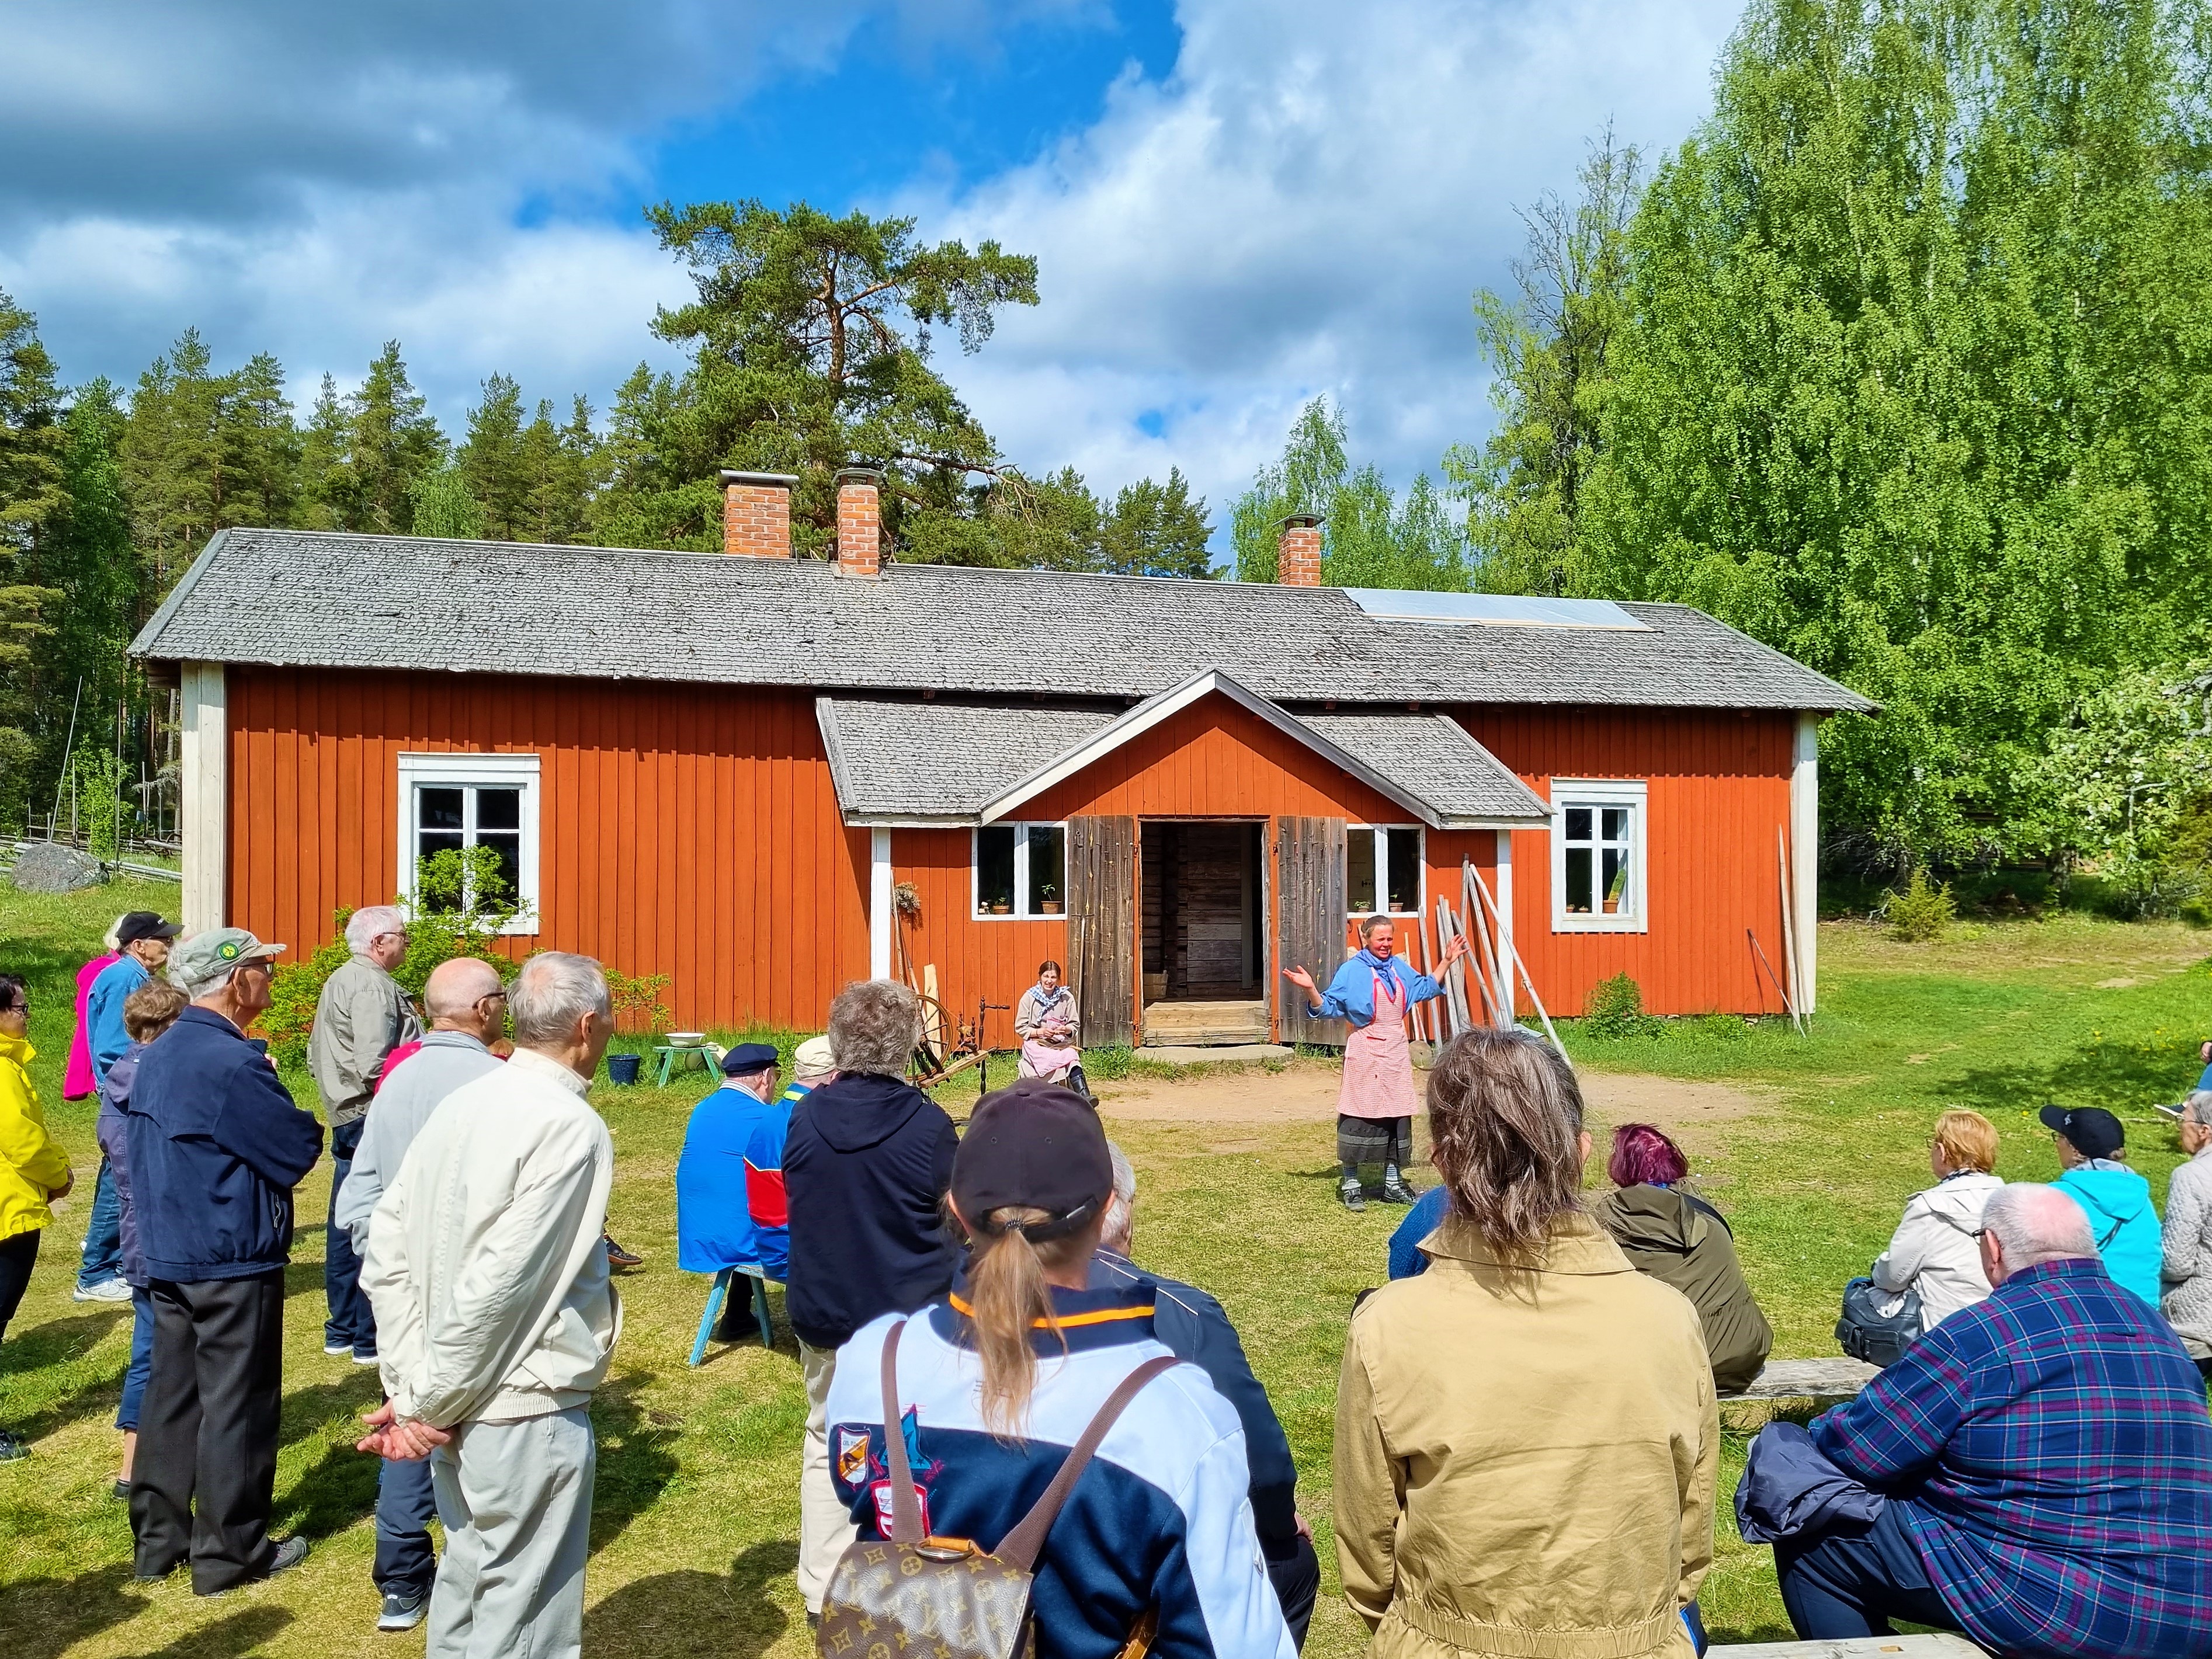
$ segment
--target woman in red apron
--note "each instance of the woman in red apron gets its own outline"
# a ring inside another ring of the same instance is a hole
[[[1338,1158],[1342,1168],[1340,1195],[1347,1209],[1364,1209],[1362,1166],[1381,1164],[1384,1171],[1381,1196],[1385,1202],[1411,1204],[1416,1197],[1401,1174],[1411,1160],[1410,1122],[1418,1108],[1405,1016],[1413,1005],[1443,994],[1437,979],[1414,971],[1395,952],[1395,928],[1389,917],[1370,916],[1359,926],[1363,948],[1346,961],[1322,994],[1304,965],[1283,970],[1285,979],[1306,991],[1310,1017],[1345,1019],[1352,1027],[1347,1038],[1338,1118]],[[1468,948],[1465,938],[1455,936],[1440,954],[1440,972],[1461,958]]]

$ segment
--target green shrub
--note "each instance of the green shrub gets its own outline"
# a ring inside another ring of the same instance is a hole
[[[1081,1063],[1087,1079],[1093,1081],[1117,1081],[1129,1077],[1136,1062],[1136,1051],[1128,1046],[1115,1045],[1083,1049]]]
[[[1883,915],[1893,937],[1905,942],[1928,942],[1940,938],[1956,918],[1955,905],[1948,885],[1930,883],[1923,869],[1915,869],[1905,890],[1887,893]]]
[[[1599,983],[1591,990],[1583,1011],[1583,1029],[1587,1035],[1613,1041],[1656,1033],[1660,1022],[1644,1014],[1640,985],[1625,971]]]
[[[673,1014],[662,999],[671,983],[668,975],[632,976],[610,967],[603,970],[608,985],[617,1030],[636,1033],[665,1033],[672,1023]]]

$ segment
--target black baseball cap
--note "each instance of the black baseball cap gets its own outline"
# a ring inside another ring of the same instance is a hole
[[[2044,1107],[2038,1115],[2043,1125],[2062,1135],[2087,1158],[2106,1158],[2124,1147],[2124,1129],[2119,1120],[2111,1112],[2099,1108],[2065,1109],[2054,1104]]]
[[[721,1062],[721,1069],[726,1076],[737,1077],[756,1074],[778,1064],[779,1054],[775,1045],[757,1043],[746,1043],[735,1045],[726,1053]]]
[[[116,925],[115,935],[118,946],[148,939],[173,940],[183,931],[179,925],[166,921],[156,912],[136,911],[125,914]]]
[[[962,1215],[980,1232],[983,1217],[1003,1207],[1016,1206],[1044,1210],[1049,1218],[1021,1229],[1035,1243],[1062,1236],[1095,1219],[1113,1191],[1113,1171],[1105,1134],[1096,1110],[1078,1092],[1043,1079],[1026,1079],[984,1097],[975,1111],[956,1153],[950,1191]]]

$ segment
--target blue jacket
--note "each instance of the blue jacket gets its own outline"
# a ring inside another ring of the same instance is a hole
[[[957,1136],[944,1109],[903,1080],[875,1074],[844,1075],[814,1089],[792,1116],[783,1159],[790,1217],[787,1310],[795,1334],[814,1349],[838,1349],[860,1327],[886,1312],[911,1312],[949,1291],[957,1263],[957,1250],[945,1226],[941,1205],[949,1184]]]
[[[99,1088],[100,1103],[94,1135],[113,1179],[118,1203],[121,1275],[134,1289],[143,1289],[147,1282],[133,1201],[127,1140],[127,1107],[139,1059],[146,1045],[133,1042],[106,1069]]]
[[[1348,1020],[1355,1027],[1371,1024],[1375,1017],[1374,977],[1379,973],[1394,981],[1409,1006],[1439,996],[1443,990],[1437,979],[1413,970],[1400,955],[1381,960],[1363,948],[1348,960],[1336,971],[1319,1004],[1320,1017]]]
[[[1440,1184],[1420,1195],[1390,1237],[1388,1248],[1389,1277],[1393,1281],[1417,1276],[1427,1269],[1430,1259],[1418,1248],[1420,1243],[1442,1223],[1449,1207],[1449,1189]]]
[[[758,1266],[771,1281],[784,1281],[788,1272],[789,1219],[782,1161],[793,1109],[813,1086],[794,1082],[773,1101],[763,1102],[744,1088],[720,1087],[697,1105],[690,1117],[676,1174],[680,1269],[712,1274],[737,1265]]]
[[[2159,1308],[2163,1250],[2161,1230],[2145,1176],[2121,1164],[2101,1159],[2068,1169],[2053,1184],[2075,1199],[2086,1214],[2106,1267],[2113,1281],[2141,1298],[2154,1311]]]
[[[127,1142],[139,1241],[149,1279],[185,1282],[241,1278],[282,1268],[287,1262],[293,1234],[293,1189],[319,1158],[325,1132],[316,1117],[296,1106],[261,1048],[218,1014],[193,1005],[140,1058],[128,1105]]]
[[[96,1083],[104,1080],[108,1069],[131,1044],[124,1020],[124,1003],[131,993],[151,980],[149,973],[137,959],[126,954],[103,970],[94,980],[87,1002],[87,1040]]]
[[[1115,1659],[1148,1608],[1159,1620],[1150,1659],[1296,1659],[1280,1605],[1267,1577],[1248,1500],[1249,1468],[1239,1419],[1196,1366],[1182,1365],[1150,1382],[1106,1435],[1046,1538],[1036,1565],[1033,1599],[1040,1653],[1055,1659]],[[1050,1291],[1064,1324],[1067,1351],[1050,1332],[1036,1334],[1041,1363],[1020,1438],[995,1435],[980,1419],[980,1367],[969,1322],[949,1304],[933,1305],[905,1323],[897,1354],[898,1414],[929,1532],[996,1547],[1042,1492],[1103,1401],[1132,1370],[1167,1352],[1155,1336],[1149,1286],[1130,1291]],[[864,1539],[890,1532],[880,1354],[893,1317],[869,1323],[839,1353],[827,1408],[832,1476]]]
[[[1263,1548],[1273,1558],[1295,1549],[1298,1537],[1295,1494],[1297,1471],[1286,1436],[1263,1387],[1256,1378],[1226,1312],[1213,1297],[1192,1287],[1139,1268],[1129,1258],[1102,1249],[1093,1256],[1088,1285],[1094,1292],[1149,1287],[1156,1300],[1153,1322],[1156,1338],[1172,1353],[1204,1370],[1217,1392],[1234,1408],[1243,1426],[1251,1475],[1250,1493],[1255,1524]]]

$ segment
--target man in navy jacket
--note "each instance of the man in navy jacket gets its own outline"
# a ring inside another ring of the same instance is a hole
[[[1154,1335],[1172,1352],[1204,1370],[1217,1392],[1235,1408],[1243,1427],[1250,1472],[1249,1499],[1267,1572],[1296,1646],[1303,1650],[1320,1587],[1320,1569],[1310,1531],[1295,1506],[1297,1471],[1287,1438],[1262,1385],[1253,1372],[1233,1325],[1217,1299],[1200,1289],[1138,1267],[1131,1258],[1136,1185],[1133,1167],[1118,1146],[1108,1141],[1115,1185],[1098,1250],[1091,1264],[1089,1287],[1095,1292],[1149,1286],[1155,1291]]]
[[[324,1130],[313,1116],[297,1108],[261,1046],[243,1033],[270,1001],[270,959],[284,947],[264,945],[244,929],[221,928],[197,935],[173,953],[168,972],[194,1002],[140,1061],[126,1123],[135,1214],[155,1319],[155,1359],[142,1412],[131,1500],[138,1577],[161,1578],[189,1559],[195,1593],[210,1595],[297,1565],[307,1553],[304,1538],[270,1539],[281,1403],[283,1275],[293,1237],[293,1190],[321,1156]]]

